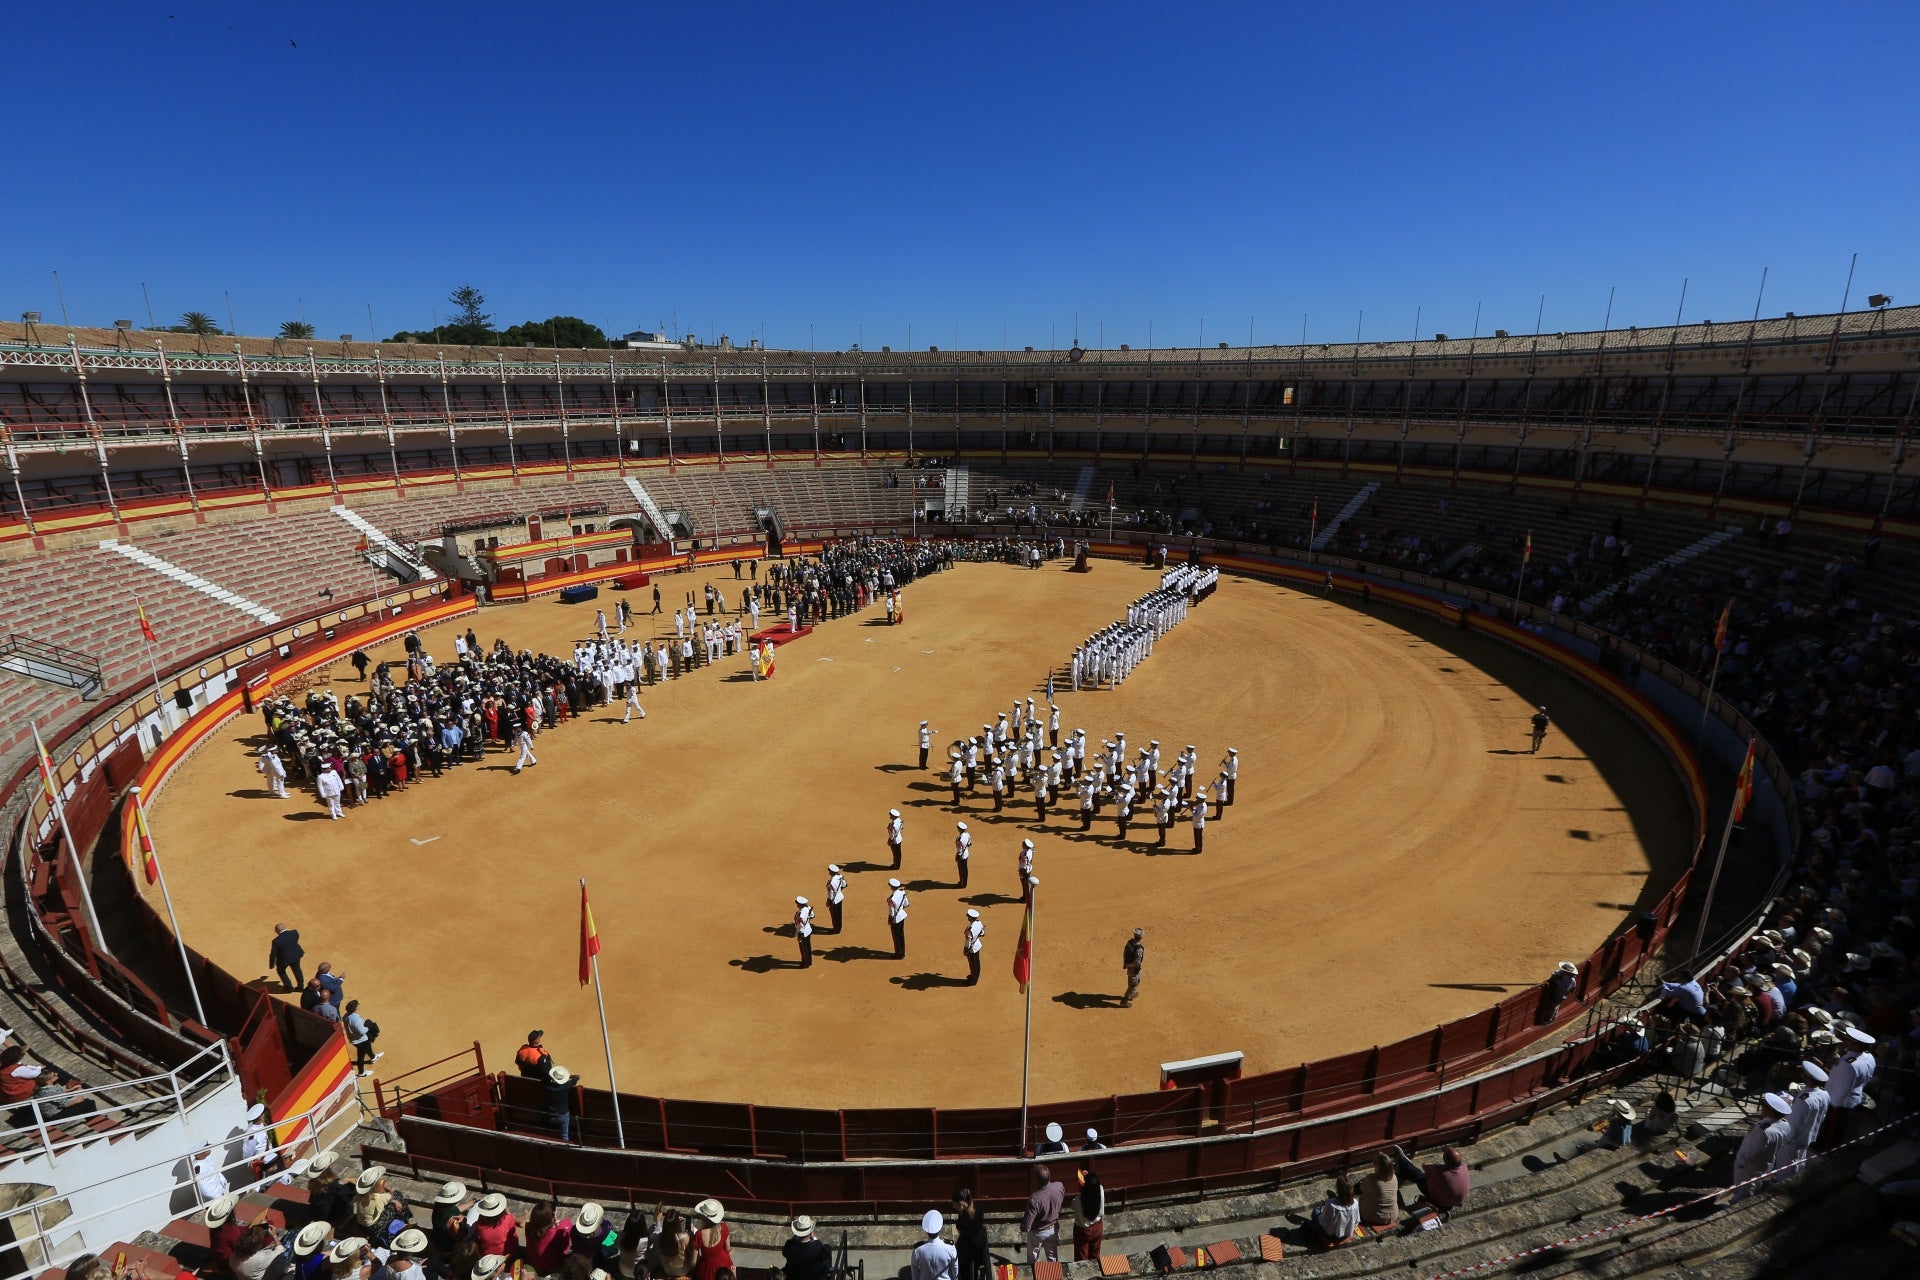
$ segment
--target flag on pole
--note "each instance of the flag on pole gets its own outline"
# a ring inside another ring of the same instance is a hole
[[[1738,824],[1744,816],[1751,799],[1756,740],[1750,740],[1740,772],[1737,778],[1731,821]]]
[[[47,754],[38,732],[37,724],[32,726],[33,735],[39,769],[45,794],[50,802],[57,802],[58,792],[53,766]]]
[[[368,537],[363,533],[358,539],[356,543],[355,550],[359,553],[364,553],[368,551],[370,546]]]
[[[137,796],[134,799],[134,815],[143,861],[143,870],[148,884],[158,883],[159,875],[159,867],[143,804]]]
[[[592,958],[600,952],[600,944],[584,883],[581,888],[581,930],[579,972],[579,981],[582,986],[589,985],[592,980]]]
[[[1116,505],[1115,500],[1115,493],[1114,486],[1110,482],[1109,491],[1107,498],[1107,504],[1111,509]]]
[[[1013,972],[1021,992],[1025,994],[1031,978],[1032,958],[1033,905],[1030,898],[1024,916],[1021,934],[1014,952]]]
[[[144,639],[148,643],[156,642],[156,636],[144,611],[144,607],[137,602],[136,607],[139,627]]]
[[[1317,496],[1312,502],[1310,517],[1310,523],[1317,524]]]
[[[1531,541],[1531,532],[1529,528],[1526,534],[1523,552],[1523,567],[1530,564],[1532,546]]]
[[[1714,645],[1716,652],[1724,653],[1727,647],[1731,607],[1733,602],[1729,599],[1717,623],[1715,632]]]

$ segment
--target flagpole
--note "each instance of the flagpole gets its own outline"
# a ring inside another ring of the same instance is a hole
[[[111,955],[98,919],[79,848],[75,842],[67,818],[64,802],[57,779],[53,773],[53,764],[46,752],[35,721],[29,719],[38,758],[42,766],[52,808],[71,854],[77,883],[94,935],[94,946],[100,953]]]
[[[620,1148],[625,1150],[624,1127],[620,1110],[619,1095],[604,1003],[604,995],[599,973],[597,948],[591,955],[592,974],[609,1078],[611,1101],[615,1121],[617,1141]],[[586,883],[583,877],[578,881],[584,896]]]
[[[166,706],[151,640],[146,638],[148,625],[146,621],[142,602],[135,596],[137,614],[141,620],[143,641],[153,680],[156,702],[156,712],[160,718],[163,726],[170,731],[173,727],[172,717]]]
[[[1730,809],[1702,907],[1693,948],[1693,955],[1697,957],[1703,945],[1713,903],[1725,856],[1740,807],[1736,795],[1736,802]]]
[[[1702,706],[1702,713],[1696,733],[1697,742],[1703,739],[1713,700],[1722,653],[1720,647],[1716,645],[1714,661],[1711,669],[1708,690]]]
[[[129,791],[136,808],[143,840],[143,854],[151,863],[179,952],[198,1023],[203,1026],[209,1026],[188,952],[184,944],[162,865],[151,847],[152,838],[140,786],[132,786]]]
[[[1529,528],[1526,535],[1526,540],[1522,563],[1510,599],[1510,611],[1513,615],[1515,626],[1519,623],[1517,608],[1518,598],[1524,588],[1524,579],[1526,571],[1530,564],[1531,552],[1531,532]]]
[[[1031,1049],[1034,931],[1032,924],[1037,914],[1037,879],[1029,875],[1027,880],[1028,894],[1028,972],[1025,987],[1025,1025],[1023,1051],[1022,1091],[1020,1133],[1020,1150],[1023,1155],[1027,1147]]]

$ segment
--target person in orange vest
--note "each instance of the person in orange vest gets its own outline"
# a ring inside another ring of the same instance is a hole
[[[553,1059],[542,1043],[544,1034],[542,1029],[529,1030],[526,1043],[516,1052],[515,1065],[520,1075],[526,1078],[546,1080],[553,1065]]]

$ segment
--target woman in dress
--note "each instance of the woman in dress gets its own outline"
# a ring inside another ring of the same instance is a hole
[[[696,1203],[692,1224],[694,1228],[693,1245],[695,1256],[690,1280],[717,1280],[721,1271],[733,1272],[734,1265],[730,1250],[730,1229],[724,1221],[724,1207],[716,1200],[709,1198]]]

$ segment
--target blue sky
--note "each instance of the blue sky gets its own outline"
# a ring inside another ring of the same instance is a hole
[[[482,288],[498,324],[570,312],[617,331],[660,324],[783,346],[908,345],[1071,344],[1159,345],[1281,340],[1335,340],[1406,337],[1471,329],[1529,331],[1543,293],[1547,331],[1600,326],[1612,288],[1614,325],[1670,323],[1687,278],[1686,319],[1745,319],[1766,267],[1765,312],[1836,310],[1855,251],[1854,307],[1873,291],[1920,303],[1920,4],[1299,5],[768,5],[218,4],[156,3],[18,7],[8,15],[9,119],[0,147],[11,189],[0,205],[0,316],[34,308],[57,320],[56,269],[74,323],[146,322],[143,280],[161,325],[194,308],[259,334],[303,313],[323,335],[380,333],[427,326],[463,280]]]

